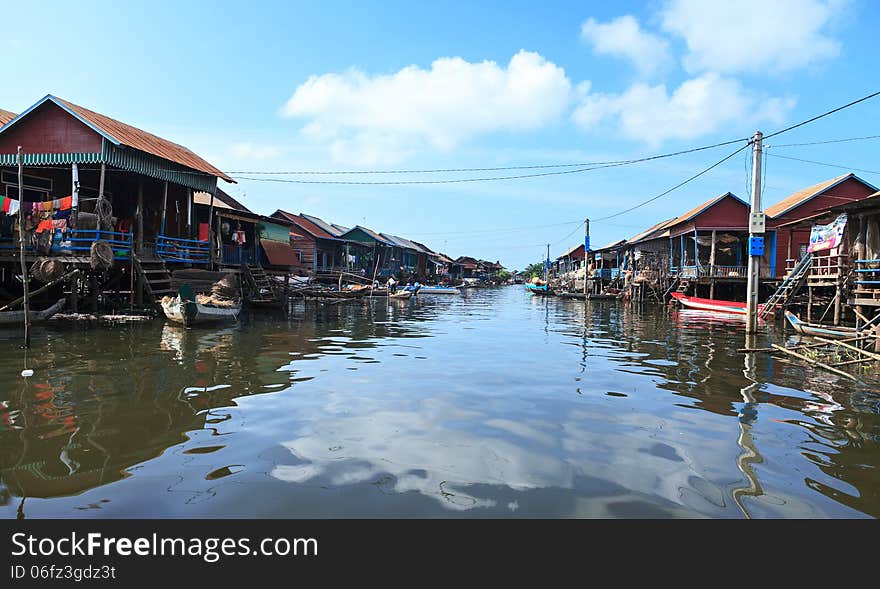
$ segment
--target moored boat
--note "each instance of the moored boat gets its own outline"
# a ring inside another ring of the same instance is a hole
[[[401,290],[387,295],[389,299],[393,299],[406,300],[410,299],[414,293],[413,291]]]
[[[418,288],[418,294],[460,294],[459,287],[428,286],[421,285],[418,287],[411,285],[402,287],[402,290],[409,292],[415,292]]]
[[[859,336],[855,328],[843,326],[828,326],[801,321],[795,314],[790,311],[786,310],[784,314],[787,321],[796,332],[802,335],[816,336],[834,338],[847,338]]]
[[[548,285],[544,284],[540,284],[526,283],[525,287],[527,291],[535,295],[548,295],[553,294]]]
[[[162,299],[161,306],[165,315],[170,321],[182,324],[188,327],[199,325],[213,324],[220,322],[235,321],[241,310],[241,303],[236,301],[223,306],[199,303],[188,285],[183,285],[176,297],[166,297]]]
[[[686,307],[690,308],[729,314],[746,315],[746,303],[716,299],[710,299],[688,296],[682,293],[675,292],[670,295],[681,304]],[[758,311],[760,311],[763,305],[759,304]]]

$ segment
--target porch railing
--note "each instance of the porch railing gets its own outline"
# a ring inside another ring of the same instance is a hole
[[[257,263],[255,248],[229,244],[224,244],[222,247],[221,259],[223,264],[228,265],[255,264]]]
[[[133,232],[119,232],[104,230],[96,230],[76,229],[69,231],[64,237],[54,238],[48,255],[71,255],[86,256],[90,253],[92,244],[98,241],[103,241],[109,244],[114,254],[114,258],[120,260],[126,260],[130,258],[133,247]],[[0,244],[0,251],[6,252],[19,251],[18,238],[13,238],[11,242]],[[26,243],[25,252],[32,254],[39,253],[35,245]]]
[[[210,247],[208,242],[189,239],[176,238],[160,235],[156,239],[156,256],[168,262],[187,263],[195,265],[206,265],[210,263]]]
[[[690,265],[671,268],[671,273],[682,278],[716,278],[747,277],[747,267],[734,265],[714,265],[712,266],[700,264],[701,265]]]

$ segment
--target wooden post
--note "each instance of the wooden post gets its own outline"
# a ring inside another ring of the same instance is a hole
[[[25,341],[24,348],[30,348],[30,319],[29,314],[30,308],[29,285],[29,277],[25,257],[25,234],[24,211],[23,174],[23,166],[22,147],[18,145],[17,152],[18,176],[18,189],[19,209],[18,213],[19,227],[20,262],[23,288],[24,334]]]
[[[193,190],[190,188],[186,188],[186,208],[187,212],[186,229],[186,235],[188,239],[194,239],[192,221],[193,197]]]
[[[208,221],[208,227],[209,261],[211,270],[215,270],[215,262],[213,226],[213,219],[214,201],[216,190],[216,185],[210,193],[210,197]]]
[[[98,211],[98,206],[103,204],[106,168],[106,164],[102,162],[101,164],[100,173],[99,184],[98,199],[95,206],[95,211],[97,215],[97,228],[99,231],[104,229],[102,216]],[[104,209],[102,205],[100,209]]]
[[[79,207],[79,186],[78,167],[76,163],[72,163],[71,166],[71,174],[72,188],[71,192],[72,200],[72,208],[70,218],[68,223],[69,229],[75,229],[77,223],[77,219]]]
[[[710,294],[709,298],[714,298],[715,294],[715,270],[714,270],[716,255],[716,246],[717,230],[713,229],[711,236],[711,244],[709,265],[710,279]]]
[[[137,211],[136,215],[137,233],[136,250],[138,255],[143,255],[143,246],[144,242],[143,235],[143,205],[144,207],[143,198],[143,179],[141,178],[138,183],[137,200]]]
[[[166,221],[167,208],[168,188],[168,183],[166,180],[163,184],[163,195],[160,226],[159,233],[161,235],[165,235]]]
[[[811,313],[813,302],[813,287],[808,286],[808,291],[807,314],[807,321],[810,322],[812,318]]]

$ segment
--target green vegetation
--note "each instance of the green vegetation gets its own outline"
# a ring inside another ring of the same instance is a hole
[[[506,270],[501,270],[496,273],[496,279],[500,280],[501,281],[508,281],[512,276],[511,272],[510,272]]]
[[[523,272],[523,273],[527,278],[536,277],[542,278],[544,274],[544,262],[539,262],[528,265]]]

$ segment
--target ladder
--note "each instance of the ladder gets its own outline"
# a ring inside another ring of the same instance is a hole
[[[147,296],[155,303],[158,303],[162,297],[173,294],[171,286],[171,275],[165,264],[164,260],[156,258],[149,258],[141,259],[137,256],[133,256],[136,271],[143,280]]]
[[[676,290],[677,292],[682,294],[686,294],[689,287],[689,281],[686,279],[682,279],[678,281],[678,286]]]
[[[788,305],[792,298],[799,290],[808,275],[812,262],[812,255],[808,253],[805,257],[801,259],[779,286],[763,305],[758,313],[758,317],[762,319],[774,313],[777,309],[782,308]]]
[[[273,280],[266,274],[262,266],[258,265],[247,264],[245,267],[245,273],[251,292],[249,299],[250,303],[276,303],[280,301],[273,284]]]

